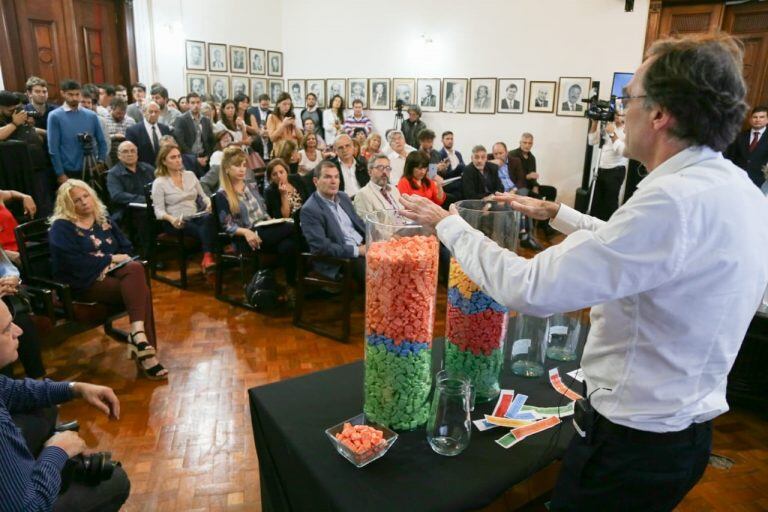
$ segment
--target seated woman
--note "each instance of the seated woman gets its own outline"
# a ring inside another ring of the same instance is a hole
[[[312,172],[314,169],[324,158],[319,149],[318,144],[318,137],[315,133],[311,132],[306,134],[302,144],[302,148],[299,152],[300,160],[298,173],[302,175],[306,175]],[[307,121],[312,121],[311,119],[307,119]]]
[[[68,179],[58,190],[49,235],[53,278],[69,284],[75,297],[80,300],[96,302],[117,306],[123,306],[127,309],[130,321],[129,350],[139,369],[147,378],[155,380],[167,378],[168,372],[157,360],[153,309],[150,290],[146,282],[144,269],[141,263],[131,260],[132,245],[116,225],[112,223],[103,204],[89,185],[80,180]]]
[[[375,154],[381,153],[382,139],[380,134],[376,133],[371,133],[363,146],[361,154],[367,161],[371,159]]]
[[[274,218],[291,218],[301,207],[308,198],[309,194],[300,175],[290,173],[284,161],[280,159],[274,159],[267,165],[266,176],[269,183],[265,192],[268,215]]]
[[[244,147],[250,145],[252,139],[248,136],[246,125],[242,118],[237,118],[237,108],[234,100],[228,99],[223,102],[219,108],[220,114],[220,119],[213,127],[214,133],[226,130],[232,137],[232,141],[230,144]]]
[[[419,151],[415,151],[408,154],[404,165],[403,176],[397,185],[398,190],[403,194],[413,194],[425,197],[438,205],[442,205],[447,198],[442,186],[443,179],[438,175],[431,179],[427,177],[429,162],[429,158],[426,153]]]
[[[301,158],[298,149],[298,144],[292,140],[284,140],[274,145],[273,151],[274,153],[274,159],[279,159],[288,164],[288,169],[290,174],[295,174],[299,173],[299,165]]]
[[[215,136],[216,142],[215,150],[210,159],[210,169],[199,180],[202,187],[206,195],[210,197],[214,193],[219,190],[219,180],[220,166],[223,155],[223,150],[231,144],[232,140],[231,135],[226,131],[222,131]],[[256,181],[255,173],[250,168],[247,172],[246,181]]]
[[[309,117],[303,120],[304,135],[305,137],[310,134],[315,134],[316,136],[317,148],[322,151],[326,149],[326,144],[324,140],[316,131],[316,127],[315,123],[313,119]]]
[[[246,155],[240,148],[232,147],[225,150],[221,166],[220,177],[221,188],[214,197],[216,213],[219,217],[221,224],[229,235],[235,237],[235,245],[241,253],[251,250],[259,250],[269,253],[276,253],[279,257],[279,262],[285,266],[287,284],[292,287],[295,283],[296,267],[296,247],[293,223],[288,222],[263,226],[255,226],[259,222],[271,219],[263,199],[259,193],[257,184],[253,182],[246,182]]]
[[[203,250],[202,268],[204,272],[215,264],[212,252],[215,237],[209,215],[196,216],[203,210],[211,212],[210,200],[203,190],[197,178],[193,172],[185,170],[182,163],[180,150],[177,145],[168,143],[161,146],[158,153],[155,173],[156,177],[152,184],[152,199],[156,218],[167,222],[162,225],[167,233],[175,233],[179,230],[199,240]]]

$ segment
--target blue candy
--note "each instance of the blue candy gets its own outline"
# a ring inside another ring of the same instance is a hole
[[[488,309],[491,309],[498,312],[506,313],[508,310],[485,293],[478,291],[473,292],[469,300],[463,296],[457,287],[450,287],[448,290],[448,299],[450,304],[454,307],[459,309],[466,315],[479,313]]]
[[[384,345],[387,351],[398,355],[402,357],[407,357],[413,355],[418,355],[420,352],[429,348],[427,343],[409,340],[405,340],[398,345],[394,343],[394,340],[385,336],[376,334],[369,334],[366,339],[368,344],[373,346]]]

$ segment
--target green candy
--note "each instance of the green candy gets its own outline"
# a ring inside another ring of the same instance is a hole
[[[500,393],[499,375],[503,365],[503,354],[501,349],[495,349],[488,355],[476,355],[469,351],[463,351],[456,345],[448,341],[445,345],[445,368],[451,372],[462,373],[470,379],[474,387],[477,402],[484,402],[494,398]]]

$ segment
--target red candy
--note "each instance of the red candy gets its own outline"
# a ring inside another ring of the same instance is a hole
[[[476,355],[490,355],[493,350],[500,348],[506,326],[505,313],[488,309],[480,313],[466,315],[459,309],[454,307],[449,304],[447,312],[447,330],[446,334],[449,340],[456,345],[463,351],[469,350]]]
[[[383,432],[367,425],[352,425],[349,423],[345,423],[342,432],[335,434],[336,439],[346,446],[355,453],[362,454],[384,443]]]

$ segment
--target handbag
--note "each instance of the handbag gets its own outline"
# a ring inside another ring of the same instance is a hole
[[[262,311],[270,310],[277,306],[279,294],[278,286],[273,271],[269,269],[263,269],[256,272],[246,287],[245,293],[248,303],[256,309]]]
[[[260,155],[255,151],[249,149],[246,153],[246,160],[247,168],[251,170],[262,169],[266,168],[266,164]]]

